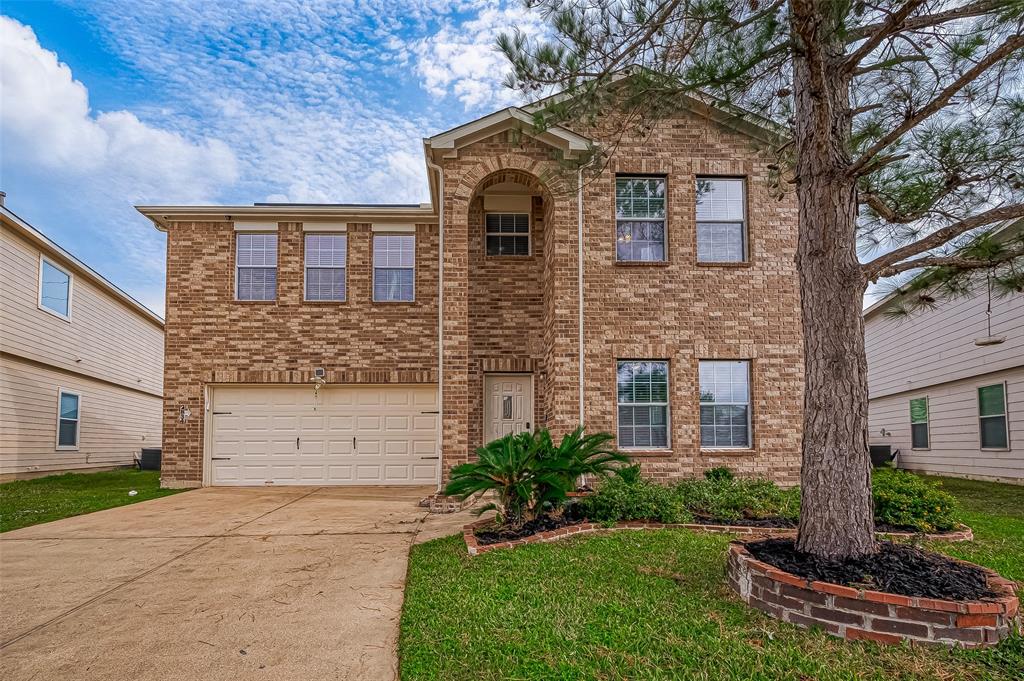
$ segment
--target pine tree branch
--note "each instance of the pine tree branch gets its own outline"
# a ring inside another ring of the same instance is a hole
[[[871,276],[870,280],[873,284],[879,279],[894,276],[903,272],[910,270],[928,267],[948,267],[960,270],[968,270],[992,267],[1015,259],[1024,256],[1024,249],[1006,252],[998,257],[983,259],[978,259],[959,256],[928,256],[899,263],[883,268]]]
[[[1016,204],[992,209],[942,228],[915,242],[893,250],[861,266],[866,278],[874,282],[880,277],[880,273],[898,265],[902,266],[908,259],[939,247],[953,239],[973,229],[1013,218],[1024,217],[1024,204]],[[901,271],[914,267],[904,267]],[[919,262],[924,259],[912,261]]]
[[[877,62],[864,67],[858,67],[853,72],[853,76],[859,76],[879,70],[889,69],[904,63],[928,61],[928,57],[924,55],[904,55],[906,56],[897,57]]]
[[[876,155],[926,119],[946,106],[953,97],[962,89],[973,82],[988,69],[1024,46],[1024,35],[1018,33],[1011,36],[998,47],[983,58],[943,90],[930,102],[913,115],[905,118],[903,122],[876,142],[853,163],[847,171],[848,175],[853,176],[859,175],[865,167]]]
[[[925,0],[909,0],[896,11],[889,15],[885,21],[880,24],[879,28],[869,35],[866,41],[847,57],[843,65],[843,69],[848,72],[853,72],[861,61],[877,48],[882,41],[896,33],[903,26],[905,21],[912,12],[924,4]]]
[[[908,18],[894,31],[890,35],[903,31],[915,31],[955,20],[984,15],[995,11],[1007,5],[1007,0],[979,0],[948,11]],[[859,27],[852,29],[847,38],[848,42],[856,42],[876,33],[889,22],[885,21]]]

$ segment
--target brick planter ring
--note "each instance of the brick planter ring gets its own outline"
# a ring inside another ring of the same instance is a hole
[[[1019,625],[1018,602],[1013,583],[986,569],[989,589],[998,595],[996,599],[981,601],[951,601],[905,596],[808,580],[779,570],[753,557],[740,542],[733,542],[730,547],[727,571],[729,585],[747,604],[776,618],[804,628],[819,627],[835,636],[849,640],[867,640],[885,643],[915,642],[974,647],[995,645]]]

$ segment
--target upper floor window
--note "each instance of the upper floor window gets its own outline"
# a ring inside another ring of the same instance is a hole
[[[912,449],[929,449],[929,406],[927,397],[910,399],[911,443]]]
[[[277,251],[278,239],[276,233],[238,233],[236,241],[236,299],[242,301],[270,301],[276,299],[277,276]]]
[[[487,213],[485,217],[485,227],[486,255],[491,256],[526,256],[530,254],[530,224],[529,215],[524,213]]]
[[[978,388],[978,394],[980,429],[980,443],[982,449],[1008,449],[1009,443],[1007,424],[1007,415],[1004,382]]]
[[[344,301],[346,297],[347,236],[342,234],[305,234],[305,300],[310,301]]]
[[[40,259],[38,305],[42,309],[69,321],[71,317],[71,306],[72,274],[54,263],[42,255]]]
[[[373,301],[414,301],[415,259],[415,236],[410,234],[378,235],[373,236]]]
[[[617,365],[617,428],[619,446],[625,449],[660,449],[669,447],[668,363],[663,361],[619,361]]]
[[[717,263],[724,262],[744,262],[746,258],[746,242],[744,180],[740,179],[706,178],[698,177],[696,213],[697,227],[697,262]]]
[[[666,179],[662,177],[617,177],[615,206],[616,214],[616,260],[621,261],[657,262],[666,260]]]
[[[58,399],[57,449],[79,449],[79,415],[80,395],[59,389]]]
[[[700,412],[700,440],[702,448],[751,448],[750,391],[749,387],[750,361],[699,361]]]

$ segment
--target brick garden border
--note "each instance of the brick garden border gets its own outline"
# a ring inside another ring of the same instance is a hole
[[[866,640],[892,644],[904,641],[971,647],[991,646],[1006,638],[1019,621],[1019,602],[1014,583],[985,568],[989,589],[998,595],[996,599],[981,601],[952,601],[906,596],[808,580],[780,570],[754,558],[740,542],[730,544],[727,572],[729,586],[749,605],[773,617],[803,628],[818,627],[835,636],[849,640]]]
[[[489,544],[479,544],[475,534],[477,530],[488,526],[493,522],[488,519],[464,526],[463,536],[469,555],[474,556],[495,550],[535,543],[546,543],[581,534],[637,529],[687,529],[700,532],[740,534],[751,538],[760,537],[796,537],[796,529],[727,525],[697,524],[690,523],[672,524],[643,521],[623,521],[610,526],[601,523],[584,522],[514,540]],[[942,534],[878,533],[879,538],[923,538],[931,540],[960,541],[973,541],[973,533],[969,527],[963,525],[958,531]]]

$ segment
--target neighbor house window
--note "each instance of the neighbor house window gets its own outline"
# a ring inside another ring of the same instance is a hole
[[[617,366],[618,446],[628,449],[659,449],[669,447],[668,422],[669,413],[668,398],[668,363],[661,361],[620,361]]]
[[[699,262],[717,263],[724,262],[742,262],[746,260],[746,247],[744,180],[740,179],[698,178],[696,182],[697,258]]]
[[[486,251],[488,256],[526,256],[530,254],[530,223],[528,214],[488,213],[485,217],[485,229]]]
[[[40,257],[39,294],[38,303],[39,307],[66,320],[70,320],[71,314],[71,301],[72,275],[45,257]]]
[[[236,299],[242,301],[270,301],[276,299],[277,274],[277,234],[267,233],[238,233],[236,241]]]
[[[615,206],[616,214],[616,260],[621,261],[653,262],[666,260],[666,179],[645,177],[617,177]]]
[[[700,417],[700,439],[702,448],[751,448],[750,388],[750,363],[746,361],[716,361],[699,361]]]
[[[339,234],[305,234],[305,300],[310,301],[344,301],[346,296],[347,236]]]
[[[979,388],[978,393],[981,448],[986,449],[1007,449],[1009,445],[1005,391],[1005,384],[1001,383]]]
[[[58,405],[57,449],[78,449],[79,443],[79,411],[80,395],[59,389]]]
[[[910,399],[910,413],[912,449],[929,449],[929,405],[927,397]]]
[[[373,281],[373,300],[378,301],[414,301],[414,291],[415,235],[373,235],[373,260],[374,264]]]

